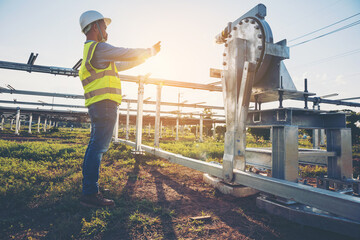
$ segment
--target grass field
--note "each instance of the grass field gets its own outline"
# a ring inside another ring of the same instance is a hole
[[[239,199],[223,195],[203,182],[201,173],[168,162],[148,155],[134,158],[130,148],[124,145],[112,145],[103,158],[100,183],[101,189],[106,196],[115,200],[116,207],[112,209],[88,209],[81,206],[78,200],[81,193],[81,167],[90,131],[79,129],[71,132],[60,128],[60,132],[33,134],[22,132],[20,136],[15,136],[9,132],[1,132],[0,138],[0,239],[307,239],[344,239],[343,236],[290,223],[283,219],[268,215],[256,208],[254,197]],[[192,135],[175,144],[173,139],[169,136],[162,139],[161,149],[208,161],[220,161],[223,153],[223,143],[209,138],[203,143],[196,142]],[[211,220],[202,221],[190,220],[189,217],[211,215]],[[325,169],[306,169],[303,172],[315,175]],[[249,144],[267,146],[268,142],[257,143],[254,139],[248,138]],[[145,141],[151,145],[153,141],[144,135]],[[358,154],[359,149],[356,145],[354,157]],[[305,140],[301,146],[311,146]],[[359,171],[358,165],[353,169]]]

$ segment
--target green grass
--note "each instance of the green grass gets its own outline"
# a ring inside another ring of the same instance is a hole
[[[59,132],[34,134],[30,135],[23,131],[20,136],[35,138],[33,142],[0,140],[0,239],[101,239],[105,239],[127,233],[128,238],[135,238],[140,234],[143,238],[156,239],[166,239],[161,229],[161,221],[170,221],[178,214],[171,210],[160,206],[158,203],[140,199],[129,199],[130,190],[126,184],[146,180],[147,175],[141,175],[136,172],[143,166],[158,168],[165,168],[173,166],[169,162],[149,156],[136,160],[131,153],[131,148],[122,144],[117,145],[111,144],[109,151],[104,155],[102,164],[100,185],[102,189],[109,189],[109,198],[115,199],[117,207],[113,209],[99,209],[91,210],[81,207],[78,200],[81,194],[82,168],[82,163],[89,135],[89,130],[77,129],[71,132],[61,128]],[[186,141],[179,141],[175,143],[172,139],[162,140],[160,147],[164,150],[207,161],[221,161],[223,153],[223,142],[207,138],[202,144],[189,136]],[[303,177],[313,177],[323,174],[327,169],[316,167],[301,166]],[[201,222],[189,222],[185,227],[200,237],[207,234]],[[255,140],[249,135],[247,144],[254,147],[267,147],[271,146],[269,141]],[[300,145],[304,147],[312,146],[308,141],[301,140]],[[354,165],[355,174],[360,172],[359,160]],[[359,156],[359,145],[353,147],[354,156]],[[154,143],[148,139],[145,143],[149,145]],[[1,134],[12,134],[2,132]]]

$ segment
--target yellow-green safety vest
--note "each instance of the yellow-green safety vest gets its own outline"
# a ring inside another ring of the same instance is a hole
[[[96,47],[99,42],[92,42],[92,41],[85,44],[84,48],[83,57],[82,63],[79,72],[79,76],[81,80],[84,90],[85,102],[85,106],[87,107],[94,103],[107,99],[112,100],[120,104],[122,99],[121,90],[121,82],[114,62],[110,62],[109,66],[104,69],[98,69],[91,65],[91,61]]]

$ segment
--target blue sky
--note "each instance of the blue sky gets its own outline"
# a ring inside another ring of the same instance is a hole
[[[220,32],[229,21],[233,21],[259,3],[267,5],[267,20],[272,30],[275,42],[285,39],[292,39],[360,12],[360,1],[356,0],[299,0],[287,1],[283,0],[245,1],[225,0],[221,1],[207,0],[162,1],[158,0],[146,1],[142,0],[124,1],[72,1],[68,0],[58,1],[32,0],[0,0],[0,22],[2,34],[0,40],[0,60],[26,63],[31,52],[40,53],[35,64],[64,67],[72,67],[82,56],[84,37],[80,30],[79,21],[80,14],[87,10],[98,10],[113,21],[108,28],[109,37],[108,42],[115,46],[147,48],[161,39],[163,51],[143,65],[121,73],[132,75],[144,75],[151,72],[151,76],[174,80],[202,83],[218,81],[209,77],[209,68],[221,68],[223,47],[214,43],[214,36]],[[353,51],[360,48],[360,24],[348,29],[290,49],[290,58],[285,63],[298,89],[303,91],[303,78],[307,77],[309,81],[309,91],[322,95],[339,92],[339,98],[359,96],[359,81],[360,75],[359,60],[360,52],[331,60],[330,57]],[[82,94],[82,87],[79,79],[38,73],[31,73],[0,69],[0,87],[11,84],[15,89]],[[206,102],[210,105],[222,105],[222,94],[166,87],[163,92],[162,100],[176,102],[178,92],[182,92],[182,99],[191,102]],[[129,97],[135,99],[137,95],[137,85],[130,83],[123,83],[123,92]],[[14,99],[29,101],[41,100],[51,102],[49,98],[17,96],[10,96],[3,94],[1,99]],[[345,22],[303,39],[304,40],[332,30],[360,19],[360,15]],[[146,86],[145,97],[151,97],[155,101],[155,86]],[[55,103],[69,103],[71,102],[55,98]],[[336,107],[323,105],[323,110]],[[297,104],[290,102],[284,106],[292,106]],[[83,104],[79,101],[71,103]]]

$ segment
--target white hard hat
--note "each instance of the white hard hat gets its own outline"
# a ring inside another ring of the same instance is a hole
[[[100,13],[96,11],[92,10],[91,10],[83,13],[80,17],[80,22],[81,30],[83,31],[85,27],[91,23],[102,19],[104,20],[106,25],[108,25],[111,23],[111,19],[110,18],[106,18]]]

